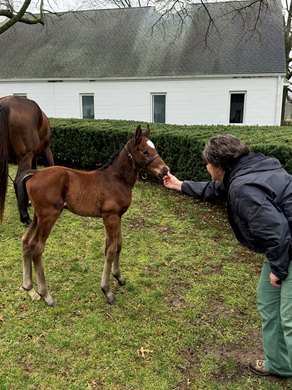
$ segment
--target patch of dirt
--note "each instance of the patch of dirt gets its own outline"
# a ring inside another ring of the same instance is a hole
[[[260,255],[253,252],[247,248],[244,247],[238,243],[238,246],[234,253],[229,256],[231,257],[227,260],[233,264],[240,263],[249,264],[253,271],[260,275],[263,264],[263,261],[264,255]]]
[[[189,286],[187,282],[181,278],[176,278],[171,284],[171,288],[166,298],[167,304],[171,307],[180,307],[185,306],[185,304],[184,300],[181,295],[181,291],[187,289]]]
[[[203,343],[187,350],[182,353],[186,363],[182,366],[178,366],[177,369],[182,372],[184,378],[176,389],[177,390],[188,390],[192,388],[191,385],[196,382],[197,379],[200,374],[200,359],[203,359],[202,354],[207,358],[216,358],[219,362],[219,370],[209,377],[211,379],[224,386],[224,383],[232,384],[233,381],[238,380],[239,377],[249,377],[258,378],[248,368],[249,363],[253,362],[257,359],[262,359],[263,357],[260,330],[249,335],[247,340],[241,345],[204,345]],[[269,382],[270,385],[274,383],[287,390],[292,388],[290,379],[280,378],[272,376],[264,377],[264,380]],[[228,361],[233,363],[232,374],[228,368]],[[259,388],[255,381],[255,389]],[[249,389],[253,389],[251,386]]]
[[[130,228],[134,230],[139,230],[144,227],[148,225],[147,224],[144,218],[140,218],[138,219],[129,219],[129,221],[128,223]]]

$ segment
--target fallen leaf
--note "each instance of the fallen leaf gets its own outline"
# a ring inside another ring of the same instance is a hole
[[[154,351],[149,349],[145,349],[142,347],[138,350],[137,351],[138,355],[141,355],[142,358],[145,358],[145,353],[153,353]]]

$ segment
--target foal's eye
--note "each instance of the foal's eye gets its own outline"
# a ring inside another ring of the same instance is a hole
[[[150,151],[146,150],[142,152],[144,153],[143,154],[147,157],[151,154],[148,152]]]

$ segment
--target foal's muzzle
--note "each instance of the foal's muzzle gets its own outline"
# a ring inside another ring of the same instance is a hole
[[[165,166],[164,166],[158,174],[158,177],[162,180],[164,176],[166,176],[169,171],[169,167]]]

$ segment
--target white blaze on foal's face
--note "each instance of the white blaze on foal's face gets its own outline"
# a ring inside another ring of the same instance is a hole
[[[152,141],[151,140],[147,140],[147,142],[148,146],[149,146],[154,149],[155,149],[155,147]]]

